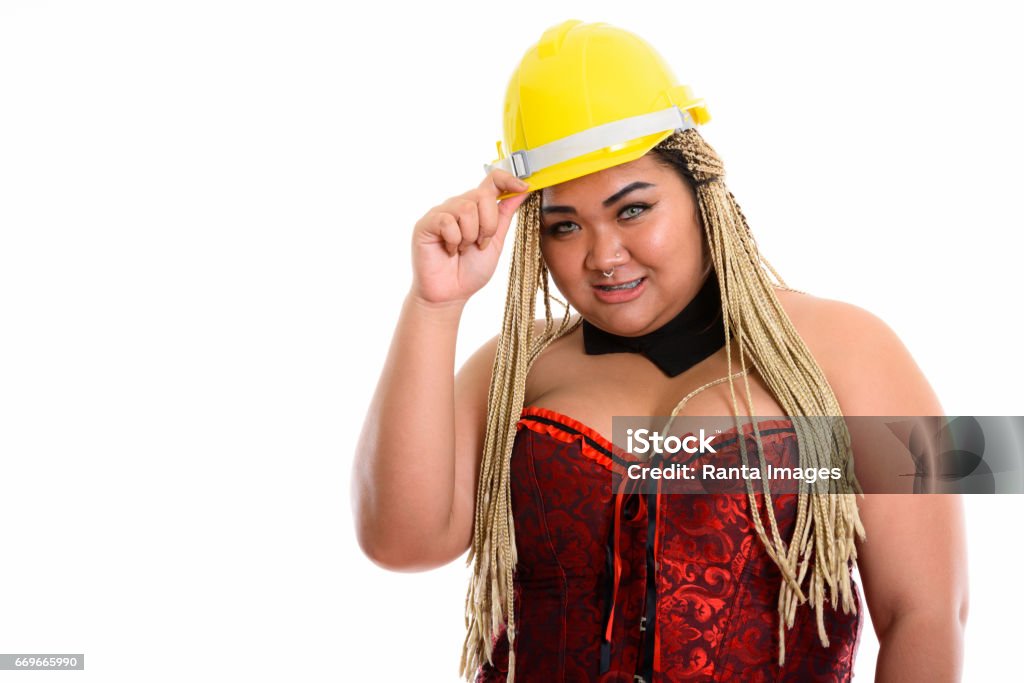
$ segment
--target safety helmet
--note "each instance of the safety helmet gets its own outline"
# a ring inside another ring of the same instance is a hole
[[[689,86],[680,84],[665,61],[648,43],[633,33],[605,24],[568,20],[545,31],[538,42],[527,51],[508,83],[504,111],[504,146],[498,141],[498,159],[484,166],[486,173],[498,167],[526,181],[531,192],[640,158],[676,130],[685,130],[711,120],[702,99],[695,99]]]

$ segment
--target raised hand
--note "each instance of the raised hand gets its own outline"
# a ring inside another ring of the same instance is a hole
[[[486,284],[493,275],[513,214],[528,196],[526,183],[504,171],[496,169],[487,175],[477,188],[451,198],[427,212],[415,225],[412,243],[413,277],[412,294],[422,301],[431,304],[463,303]],[[498,201],[500,196],[510,193],[520,193]]]

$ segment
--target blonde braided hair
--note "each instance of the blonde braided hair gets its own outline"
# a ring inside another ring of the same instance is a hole
[[[783,288],[789,289],[758,249],[741,209],[723,182],[724,167],[717,154],[695,129],[674,132],[653,150],[660,160],[677,168],[694,186],[709,253],[720,286],[730,391],[738,431],[741,427],[734,376],[742,376],[748,405],[752,407],[747,358],[788,416],[830,416],[834,419],[793,420],[799,444],[799,467],[840,467],[848,477],[814,485],[801,483],[792,537],[788,543],[780,537],[766,477],[763,481],[763,513],[750,481],[746,480],[753,526],[769,555],[783,576],[779,597],[779,665],[785,662],[785,629],[793,626],[797,605],[808,601],[815,611],[819,637],[824,646],[829,646],[824,624],[825,589],[828,585],[828,600],[848,613],[856,610],[848,567],[856,558],[855,536],[864,537],[855,498],[859,489],[852,474],[850,437],[830,385],[778,301],[768,274]],[[571,320],[569,306],[557,324],[552,313],[547,271],[540,254],[540,192],[536,191],[518,209],[504,319],[493,367],[488,397],[488,417],[477,494],[473,541],[466,564],[474,564],[466,601],[466,633],[459,672],[469,680],[485,660],[491,663],[493,644],[505,624],[509,645],[507,682],[514,682],[516,633],[513,578],[517,560],[510,487],[510,459],[524,400],[527,373],[546,346],[577,328],[582,320]],[[538,290],[544,295],[544,327],[538,332],[534,322]],[[760,467],[766,464],[756,419],[753,426]],[[740,371],[733,375],[732,337],[738,342]],[[745,439],[738,439],[743,459],[747,463]],[[810,569],[808,595],[801,587]],[[768,516],[768,532],[761,516]]]

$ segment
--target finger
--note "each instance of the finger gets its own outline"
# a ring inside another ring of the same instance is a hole
[[[486,194],[480,194],[478,198],[479,237],[476,241],[477,246],[481,249],[486,248],[487,244],[497,231],[498,227],[499,213],[499,208],[493,197]]]
[[[461,231],[455,217],[449,213],[441,213],[438,217],[438,233],[441,237],[444,243],[445,248],[450,256],[454,256],[458,251],[459,246],[462,240]]]
[[[527,183],[512,174],[500,169],[494,169],[482,180],[479,187],[490,195],[496,197],[504,193],[506,194],[526,191],[530,187]]]
[[[530,193],[521,193],[509,197],[498,202],[497,205],[499,216],[499,222],[504,221],[507,223],[511,220],[511,217],[521,205],[530,197]]]
[[[476,202],[467,198],[458,200],[456,206],[455,215],[461,234],[461,239],[459,247],[459,251],[463,251],[479,238],[479,227],[478,206]]]
[[[503,200],[497,204],[498,210],[498,215],[497,230],[494,236],[498,243],[499,249],[502,248],[504,241],[510,226],[512,217],[521,204],[531,196],[527,193],[522,193]]]

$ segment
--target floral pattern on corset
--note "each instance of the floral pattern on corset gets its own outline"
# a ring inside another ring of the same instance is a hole
[[[609,669],[601,674],[600,659],[609,603],[608,541],[616,509],[610,472],[624,454],[602,435],[575,420],[546,408],[526,407],[520,420],[512,457],[512,502],[518,555],[514,599],[518,632],[516,643],[516,683],[545,682],[632,683],[642,657],[640,628],[647,570],[648,515],[654,515],[644,496],[622,508],[620,553],[621,573],[615,602]],[[859,596],[854,585],[858,614],[826,608],[825,621],[830,647],[821,646],[812,609],[799,606],[794,627],[786,631],[786,663],[779,668],[777,604],[781,575],[759,541],[751,519],[748,496],[740,494],[692,495],[659,496],[656,621],[660,666],[649,683],[696,681],[850,681],[860,631]],[[788,419],[759,422],[766,460],[776,464],[794,457],[798,442]],[[494,640],[493,662],[482,665],[476,673],[477,683],[506,681],[508,642],[503,630]],[[796,495],[780,495],[772,498],[781,537],[788,539],[795,519]],[[718,458],[738,457],[738,442],[733,438],[733,450],[719,450]]]

